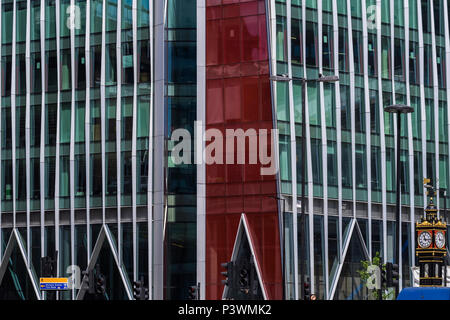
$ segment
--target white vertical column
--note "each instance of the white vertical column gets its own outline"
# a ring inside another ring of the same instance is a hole
[[[439,171],[439,89],[437,67],[436,39],[435,30],[434,7],[434,1],[440,1],[438,0],[430,0],[429,6],[430,6],[431,35],[432,45],[432,70],[433,86],[434,120],[434,125],[433,123],[434,130],[435,164],[435,188],[439,189],[440,185],[439,176],[440,178]],[[436,192],[436,199],[437,207],[439,207],[440,192]],[[438,212],[438,218],[439,216],[439,210]]]
[[[154,243],[153,250],[153,288],[154,299],[160,300],[163,299],[164,270],[164,197],[165,192],[164,187],[164,181],[165,177],[164,170],[164,164],[166,160],[164,156],[165,152],[165,89],[165,32],[166,10],[166,0],[154,0],[154,46],[155,52],[154,67],[154,109],[155,113],[154,138],[154,181],[153,188],[154,196],[153,239]]]
[[[352,181],[353,217],[356,218],[356,168],[355,163],[356,159],[355,154],[356,154],[355,150],[356,146],[355,141],[356,140],[355,135],[355,112],[354,108],[355,104],[355,73],[354,60],[353,37],[352,19],[351,10],[351,0],[347,0],[347,13],[348,35],[349,76],[350,82],[350,104],[349,109],[351,117],[351,141],[352,177]]]
[[[314,226],[313,187],[314,187],[313,182],[312,166],[311,153],[310,127],[309,114],[308,91],[306,87],[305,102],[305,119],[302,119],[303,123],[306,127],[306,155],[302,155],[307,158],[307,172],[308,196],[309,230],[308,234],[309,238],[307,242],[305,238],[305,244],[308,243],[309,245],[309,254],[311,294],[315,293],[315,282],[313,281],[315,272],[314,267]],[[302,5],[303,42],[303,58],[306,54],[306,1],[302,0]],[[304,75],[306,78],[307,72],[306,67],[306,63],[304,60]],[[305,247],[306,250],[306,244]]]
[[[102,8],[102,24],[101,57],[101,68],[100,91],[100,102],[101,124],[101,143],[102,165],[101,163],[102,171],[102,214],[103,224],[105,223],[106,215],[106,169],[105,171],[106,163],[106,142],[105,134],[106,132],[105,127],[106,107],[105,78],[106,48],[106,1],[103,1]]]
[[[122,19],[122,0],[118,0],[117,5],[117,21],[116,44],[116,59],[117,79],[116,102],[116,165],[117,197],[117,222],[118,230],[117,234],[118,252],[118,259],[120,264],[122,261],[122,234],[121,211],[121,139],[122,127],[121,123],[122,109],[122,94],[121,90],[122,86],[122,54],[121,37],[122,31],[121,27]]]
[[[202,125],[196,128],[201,130],[201,136],[204,136],[206,120],[206,33],[206,0],[197,0],[197,89],[197,120]],[[205,290],[206,274],[206,164],[203,162],[197,165],[197,272],[197,282],[200,283],[200,299],[203,300],[206,298]],[[202,139],[201,150],[196,150],[203,155],[204,151],[204,140]]]
[[[383,261],[386,261],[387,257],[387,229],[386,212],[387,208],[386,185],[386,148],[385,143],[384,120],[384,116],[382,86],[382,62],[381,55],[382,51],[381,30],[381,0],[377,0],[377,17],[376,21],[377,27],[377,59],[379,68],[378,77],[378,102],[380,126],[380,138],[381,160],[381,177],[382,199],[382,208],[383,230]]]
[[[427,150],[426,143],[427,145],[426,134],[426,110],[425,99],[424,76],[424,42],[423,35],[422,14],[422,10],[421,1],[417,1],[417,14],[419,42],[419,63],[420,69],[419,73],[420,77],[420,90],[421,122],[422,144],[422,171],[423,177],[427,177],[427,169],[426,160]],[[427,203],[426,196],[426,192],[423,192],[423,205],[425,208]]]
[[[343,201],[342,196],[342,143],[341,120],[341,109],[340,86],[340,82],[336,82],[335,86],[336,116],[336,135],[337,157],[337,167],[338,189],[338,225],[339,251],[338,255],[340,260],[342,260],[343,256],[342,252],[343,246],[342,209],[342,205]],[[339,76],[339,24],[338,17],[337,0],[333,0],[333,47],[335,48],[333,53],[334,69],[336,75]]]
[[[11,120],[12,142],[12,179],[13,179],[12,183],[13,189],[12,187],[13,218],[13,227],[16,228],[16,196],[17,192],[16,187],[16,77],[17,73],[16,68],[16,8],[16,0],[13,0],[13,24],[12,45],[11,82]]]
[[[27,0],[26,25],[26,48],[25,52],[26,82],[26,100],[25,123],[25,128],[26,170],[26,213],[27,227],[26,231],[27,235],[27,267],[30,268],[31,260],[31,240],[30,217],[30,181],[31,183],[30,174],[30,90],[30,48],[30,0]]]
[[[149,12],[150,52],[151,73],[150,77],[151,81],[151,94],[150,99],[149,122],[149,144],[148,148],[149,152],[148,159],[148,176],[147,199],[148,209],[147,213],[148,241],[148,278],[149,300],[153,300],[153,289],[152,291],[153,283],[153,155],[153,136],[154,138],[153,125],[154,99],[154,7],[153,0],[149,0]],[[200,292],[204,292],[204,289]]]
[[[87,245],[87,262],[89,263],[91,255],[92,246],[90,218],[90,148],[90,83],[91,79],[90,66],[90,10],[91,0],[86,0],[86,24],[85,47],[85,67],[86,73],[85,80],[86,78],[85,113],[85,164],[86,168],[85,173],[85,191],[86,205]]]
[[[371,182],[371,125],[370,102],[369,77],[368,76],[368,36],[367,7],[366,0],[362,0],[362,19],[363,41],[363,52],[364,94],[365,116],[365,127],[366,133],[365,137],[366,147],[366,159],[367,191],[368,228],[368,243],[365,244],[368,246],[369,257],[372,258],[372,205]]]
[[[69,188],[70,192],[70,226],[71,248],[71,264],[76,265],[75,256],[75,241],[76,243],[75,234],[75,126],[76,124],[75,119],[76,115],[75,104],[75,67],[75,29],[71,24],[70,31],[71,64],[71,103],[70,140],[70,153],[69,157],[70,165],[70,184]],[[70,15],[75,15],[75,0],[70,0]],[[75,287],[72,290],[72,300],[75,300]],[[75,22],[75,17],[70,16],[69,18],[71,22]]]
[[[40,0],[40,34],[41,62],[40,60],[41,68],[41,105],[40,150],[40,215],[41,247],[41,257],[45,256],[47,252],[45,237],[45,131],[46,133],[45,126],[46,105],[45,101],[46,93],[46,79],[45,42],[45,0]]]
[[[447,103],[447,138],[448,148],[450,149],[450,109],[449,105],[450,101],[450,63],[449,65],[450,59],[450,43],[449,20],[449,16],[448,7],[446,4],[444,7],[444,25],[445,33],[444,31],[445,45],[445,53],[446,51],[445,60],[445,64],[446,68],[445,73],[446,94],[447,100],[446,105]],[[447,186],[447,195],[449,191],[449,186]],[[450,170],[448,166],[446,170]]]
[[[133,95],[133,121],[132,144],[132,219],[133,241],[133,268],[134,280],[137,280],[137,257],[138,253],[137,230],[136,215],[137,185],[136,187],[137,179],[136,165],[137,151],[137,87],[138,87],[137,70],[138,67],[137,62],[137,0],[133,0],[132,5],[132,15],[133,49],[133,72],[134,76]]]
[[[4,122],[0,119],[0,241],[3,241],[2,217],[2,208],[1,204],[2,196],[2,185],[1,181],[2,173],[2,161],[3,157],[1,145],[2,139],[2,122]],[[1,51],[2,51],[2,47],[0,44],[0,76],[2,73],[3,59]],[[2,4],[0,0],[0,36],[2,33],[2,17],[1,19],[2,13],[1,15],[2,9]],[[1,75],[0,79],[0,93],[3,87],[3,77]],[[2,112],[2,108],[1,97],[0,99],[0,117],[4,114]],[[0,258],[4,257],[3,256],[3,246],[0,246]]]
[[[60,124],[61,106],[61,94],[60,90],[61,86],[61,71],[60,44],[60,1],[56,1],[56,8],[55,12],[56,18],[56,45],[57,49],[56,53],[57,59],[57,117],[56,140],[56,149],[55,156],[56,154],[55,165],[55,192],[54,196],[55,218],[55,249],[58,253],[56,259],[57,257],[57,276],[61,275],[60,274],[61,263],[60,260],[61,255],[60,250],[60,215],[59,201],[60,183]],[[57,292],[57,298],[59,295]]]
[[[292,187],[292,210],[293,228],[292,232],[293,236],[293,249],[294,271],[294,299],[298,300],[299,296],[298,279],[298,244],[297,229],[298,225],[297,212],[297,164],[296,141],[295,118],[293,90],[293,81],[288,81],[289,105],[289,118],[290,140],[290,161],[292,181],[291,183]],[[292,29],[291,25],[291,0],[286,0],[287,26],[287,40],[291,38],[291,33]],[[292,46],[290,39],[287,42],[288,72],[289,79],[292,79],[292,60],[291,46]],[[286,256],[286,252],[283,252],[283,256]],[[322,4],[319,0],[319,6]],[[304,203],[301,204],[303,207]],[[284,234],[285,230],[283,230]],[[284,266],[285,270],[286,266]]]
[[[408,113],[407,117],[408,139],[408,152],[409,174],[409,178],[410,208],[410,221],[409,225],[410,229],[409,231],[412,238],[415,233],[415,223],[414,208],[415,204],[414,183],[414,149],[413,142],[412,119],[412,115]],[[406,97],[406,103],[409,107],[411,104],[410,89],[409,58],[410,60],[409,53],[410,49],[409,44],[409,38],[410,40],[409,31],[409,0],[404,0],[404,15],[405,19],[404,21],[405,43],[405,75]],[[406,262],[411,266],[415,266],[415,249],[414,245],[409,245],[409,249],[410,261]],[[413,111],[417,113],[417,110]]]
[[[317,232],[322,233],[323,231],[323,242],[322,247],[324,252],[322,252],[323,266],[322,270],[324,277],[324,295],[325,299],[328,299],[329,289],[329,278],[328,255],[328,174],[327,176],[328,168],[328,163],[327,129],[325,103],[330,103],[330,101],[324,101],[324,86],[323,82],[319,82],[319,87],[321,127],[321,133],[322,161],[323,183],[323,213],[324,217],[323,226],[323,230],[317,230]],[[318,58],[319,74],[323,74],[323,35],[322,2],[318,0],[318,43],[319,53]],[[295,122],[294,124],[294,142],[295,140]],[[294,234],[297,234],[297,228],[294,228]],[[294,255],[298,252],[295,249]],[[290,120],[294,122],[294,118]]]

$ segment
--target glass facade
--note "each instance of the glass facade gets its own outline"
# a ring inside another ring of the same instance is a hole
[[[450,4],[443,0],[266,0],[206,0],[204,5],[197,0],[1,0],[0,127],[0,256],[12,251],[6,274],[0,281],[0,299],[90,299],[82,290],[75,289],[56,296],[39,292],[40,257],[58,255],[60,266],[57,276],[69,276],[71,264],[84,270],[96,262],[108,278],[105,299],[132,299],[132,281],[142,278],[151,288],[150,299],[187,299],[189,287],[201,282],[201,298],[221,299],[223,291],[219,266],[231,257],[241,214],[245,213],[251,236],[245,246],[254,249],[265,297],[282,298],[280,254],[285,258],[285,299],[299,299],[301,290],[300,273],[302,269],[318,299],[366,299],[370,296],[359,278],[360,261],[370,259],[378,253],[386,263],[394,259],[396,175],[401,174],[401,287],[410,286],[415,261],[413,240],[414,222],[420,218],[426,199],[421,180],[428,177],[437,188],[446,189],[449,184],[449,70],[447,64]],[[203,129],[276,129],[278,174],[262,177],[258,165],[226,164],[175,164],[170,160],[172,132],[186,128],[194,146],[197,120],[203,120]],[[415,112],[402,118],[402,128],[396,128],[396,117],[383,111],[390,104],[408,104]],[[314,79],[321,75],[339,75],[338,83],[307,82],[303,100],[301,78]],[[284,215],[285,253],[280,247],[280,213]],[[401,135],[399,168],[396,163],[396,136]],[[292,81],[270,81],[273,75],[290,77]],[[443,197],[437,196],[440,208],[448,205]],[[381,21],[376,21],[375,6],[379,5]],[[13,250],[6,250],[9,239]],[[300,220],[302,208],[307,214]]]
[[[429,178],[435,186],[446,190],[449,181],[448,162],[448,89],[446,80],[450,75],[445,68],[445,41],[449,36],[449,30],[445,30],[445,1],[433,1],[433,9],[429,1],[393,0],[387,1],[276,0],[274,5],[276,26],[271,26],[274,50],[273,74],[291,76],[294,81],[274,83],[277,121],[279,132],[279,154],[281,193],[288,202],[292,201],[291,209],[301,198],[301,178],[291,174],[295,165],[297,172],[301,167],[298,158],[305,158],[307,176],[306,211],[309,216],[314,212],[314,220],[305,226],[310,229],[306,246],[315,253],[306,275],[319,299],[367,299],[368,294],[359,277],[360,260],[369,260],[379,252],[384,262],[393,261],[395,252],[393,239],[396,198],[396,172],[401,169],[402,269],[402,287],[411,286],[411,267],[415,265],[414,248],[408,244],[414,232],[414,223],[422,216],[425,199],[422,183],[423,178]],[[339,82],[332,84],[307,83],[306,96],[307,119],[289,116],[302,113],[298,78],[315,79],[320,75],[339,75]],[[385,112],[383,108],[393,104],[406,104],[414,107],[414,114],[402,117],[402,126],[399,132],[396,127],[396,116]],[[396,136],[401,135],[400,168],[396,164]],[[306,158],[302,153],[302,125],[306,126]],[[345,219],[350,219],[349,225],[355,224],[352,233],[347,235]],[[366,239],[361,243],[355,233],[360,229]],[[439,206],[444,209],[445,199],[439,195]],[[376,8],[381,12],[381,21],[376,21]],[[289,290],[292,298],[296,298],[295,290]],[[287,282],[295,283],[294,273]],[[330,244],[324,248],[322,237]],[[299,239],[291,238],[293,245]],[[295,135],[289,127],[295,127]],[[292,152],[297,161],[292,161]]]

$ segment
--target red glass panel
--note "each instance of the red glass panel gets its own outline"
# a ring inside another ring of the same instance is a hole
[[[241,58],[240,53],[241,49],[240,48],[241,43],[240,30],[240,18],[229,19],[223,20],[223,31],[222,33],[224,41],[224,46],[223,50],[224,54],[224,64],[232,64],[240,62]]]
[[[207,124],[212,124],[219,123],[223,122],[223,95],[222,80],[209,80],[207,86],[207,97],[206,101],[208,108],[206,114],[206,120]]]
[[[258,20],[258,16],[250,16],[242,18],[242,26],[243,48],[243,61],[251,61],[258,60],[259,56],[259,46],[260,38]]]

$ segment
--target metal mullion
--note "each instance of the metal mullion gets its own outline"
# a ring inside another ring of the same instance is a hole
[[[311,293],[315,293],[315,284],[313,280],[315,271],[314,268],[314,228],[313,191],[313,175],[312,171],[311,148],[311,137],[309,123],[309,117],[308,91],[305,90],[305,119],[302,119],[303,123],[306,127],[306,151],[307,165],[308,197],[309,229],[309,251],[310,273],[310,277]],[[302,4],[303,44],[304,53],[303,55],[305,58],[306,46],[306,0],[302,0]],[[307,73],[306,66],[306,62],[304,60],[304,75],[308,74]],[[307,90],[307,83],[305,83],[306,88]]]
[[[378,103],[380,122],[380,138],[381,160],[381,176],[382,198],[382,209],[383,231],[383,261],[386,261],[387,255],[387,241],[386,243],[387,236],[386,205],[387,207],[386,186],[385,184],[386,180],[386,163],[385,165],[386,157],[385,135],[384,130],[384,117],[382,87],[382,72],[381,49],[381,0],[377,0],[377,57],[379,69],[378,76]]]
[[[338,245],[339,243],[338,258],[340,262],[342,258],[343,242],[342,217],[342,201],[343,203],[342,194],[342,145],[341,116],[340,82],[336,82],[335,86],[336,116],[336,135],[337,157],[337,167],[338,189],[338,230],[339,228],[338,236],[339,238]],[[337,0],[333,0],[333,31],[334,58],[333,60],[334,64],[334,70],[336,75],[339,76],[339,26],[337,4]]]
[[[412,115],[408,113],[407,117],[408,139],[408,157],[409,171],[410,213],[410,233],[412,237],[414,234],[415,226],[414,222],[415,220],[414,213],[414,168],[414,148],[413,143],[412,120]],[[410,89],[409,60],[409,4],[407,0],[404,0],[404,13],[405,19],[404,23],[405,41],[405,71],[406,93],[406,97],[407,105],[410,106],[411,104]],[[409,265],[414,266],[415,264],[415,249],[413,245],[410,245],[410,257],[408,263]]]
[[[86,165],[85,176],[86,218],[87,232],[87,262],[89,263],[91,256],[92,238],[91,240],[90,207],[90,83],[91,79],[90,72],[90,0],[86,0],[86,19],[85,52],[86,87],[85,108],[85,167]]]
[[[323,82],[319,82],[319,87],[321,118],[322,162],[323,182],[323,213],[324,217],[323,230],[318,230],[318,232],[323,233],[324,237],[323,246],[324,252],[322,253],[323,259],[323,266],[322,271],[324,276],[325,286],[324,284],[325,289],[324,298],[328,300],[329,288],[329,278],[328,255],[328,176],[324,173],[327,172],[328,162],[327,155],[328,157],[327,136],[327,127],[325,114],[324,97],[324,86]],[[322,2],[318,0],[318,39],[319,53],[323,52],[323,35]],[[319,67],[319,74],[323,74],[323,57],[321,53],[318,57]],[[297,234],[297,228],[294,228],[294,234]],[[294,142],[295,140],[295,123],[294,125]],[[287,44],[291,44],[289,40]],[[293,253],[295,254],[297,250]]]
[[[122,17],[121,13],[122,4],[122,0],[118,0],[117,5],[117,17],[116,40],[116,57],[117,79],[116,108],[116,160],[117,202],[117,212],[118,240],[117,238],[118,246],[118,257],[119,263],[122,263],[122,233],[121,210],[121,131],[121,116],[122,112],[121,105],[122,105],[121,101],[122,97],[121,93],[122,83],[122,74],[121,59],[122,55],[121,46],[121,37],[122,31],[121,27]]]
[[[421,122],[422,144],[422,164],[423,176],[427,178],[426,153],[427,155],[426,146],[427,142],[426,137],[426,120],[425,99],[424,76],[424,45],[423,34],[422,17],[421,2],[417,0],[417,10],[419,45],[419,61],[420,69],[419,73],[420,79],[421,114]],[[427,200],[425,192],[423,192],[423,202],[425,208]]]
[[[137,176],[136,168],[137,148],[137,88],[138,84],[137,79],[137,0],[133,0],[132,5],[132,15],[133,49],[133,60],[134,64],[133,69],[134,76],[133,93],[133,121],[132,144],[132,219],[133,241],[133,273],[134,275],[133,280],[137,280],[138,274],[137,276],[138,271],[137,258],[138,253],[137,232],[136,214],[137,190],[136,186]]]
[[[350,103],[351,127],[351,140],[352,174],[352,191],[353,217],[356,218],[356,174],[355,159],[356,161],[355,152],[356,147],[355,140],[356,140],[355,135],[355,111],[352,109],[355,104],[355,74],[354,61],[353,38],[352,18],[351,13],[351,0],[347,0],[347,13],[348,11],[347,19],[348,41],[349,63],[350,95]]]
[[[155,39],[154,43],[155,47],[154,92],[155,106],[155,120],[154,133],[155,137],[154,184],[153,188],[154,196],[154,226],[153,230],[154,242],[154,252],[153,271],[154,279],[153,286],[155,299],[163,299],[164,255],[164,179],[164,160],[165,149],[164,144],[165,138],[164,134],[165,122],[165,46],[165,34],[166,0],[154,0],[155,15],[154,13],[155,25],[154,33]]]
[[[12,175],[13,179],[12,184],[13,185],[12,189],[13,217],[13,227],[16,228],[16,192],[17,194],[16,185],[16,73],[16,10],[16,1],[14,0],[13,3],[13,26],[12,45],[11,82],[11,120],[12,142]]]
[[[70,137],[71,135],[70,144],[70,177],[69,181],[70,185],[69,189],[70,191],[70,219],[71,241],[71,264],[76,266],[75,255],[75,241],[76,243],[75,234],[75,126],[76,124],[75,119],[76,115],[75,106],[75,68],[74,70],[75,62],[75,28],[71,25],[70,31],[71,53],[71,81],[72,85],[71,104],[71,128]],[[70,15],[75,14],[75,0],[70,0],[70,7],[71,5]],[[75,288],[72,288],[72,300],[76,299],[75,298]],[[71,24],[75,18],[76,17],[70,17]]]
[[[46,91],[45,89],[46,85],[46,76],[45,72],[46,68],[45,57],[45,0],[40,0],[40,32],[41,64],[41,116],[40,149],[40,216],[41,244],[41,257],[45,256],[47,251],[45,245],[45,111],[46,105],[45,101]]]
[[[445,57],[446,65],[446,86],[447,106],[447,110],[449,109],[448,105],[450,100],[450,83],[449,85],[450,79],[450,47],[449,17],[448,6],[445,6],[444,11],[444,25],[445,33],[444,37],[445,39],[445,43],[446,59]],[[447,141],[448,147],[450,150],[450,112],[447,112]],[[447,173],[447,180],[448,178],[448,171]],[[450,188],[447,186],[447,190]],[[446,169],[449,170],[449,168]]]
[[[105,120],[105,89],[105,75],[106,43],[105,45],[106,37],[106,1],[103,1],[102,12],[102,36],[101,51],[101,69],[100,92],[101,130],[101,146],[102,162],[101,166],[102,176],[102,221],[104,225],[106,222],[106,175],[105,171],[106,163],[106,157]]]
[[[148,210],[147,214],[148,240],[148,286],[149,290],[148,299],[153,300],[153,268],[152,264],[153,260],[152,258],[153,254],[153,134],[153,120],[154,98],[154,41],[154,18],[153,20],[154,7],[153,0],[149,0],[149,22],[150,56],[151,70],[150,79],[151,83],[150,88],[151,92],[149,118],[149,144],[148,148],[149,152],[148,161],[148,177],[147,198]],[[205,286],[203,280],[200,294],[204,299],[204,290]]]
[[[293,236],[293,242],[294,268],[294,299],[298,301],[299,297],[298,260],[298,244],[297,229],[298,225],[297,212],[297,175],[296,158],[297,160],[296,145],[295,120],[293,89],[293,81],[288,81],[289,103],[289,117],[290,139],[290,159],[292,182],[291,180],[292,190],[292,208],[293,230],[292,232]],[[287,14],[287,39],[291,39],[291,0],[286,0]],[[291,41],[287,41],[288,71],[288,75],[292,80],[292,71],[291,48]],[[283,264],[284,271],[286,274],[286,258]],[[286,257],[286,252],[283,252],[283,257]],[[284,213],[283,211],[283,227],[284,225]],[[282,248],[285,248],[285,244],[283,244]],[[281,232],[285,233],[285,229]]]
[[[432,55],[432,68],[433,86],[434,100],[433,98],[434,106],[434,119],[435,123],[431,125],[434,127],[434,133],[435,139],[434,143],[435,149],[435,172],[436,174],[435,181],[436,179],[435,186],[438,190],[440,188],[439,173],[439,89],[437,67],[436,39],[435,30],[434,9],[433,11],[434,5],[433,1],[437,0],[430,0],[430,11],[431,23]],[[440,192],[436,192],[436,201],[438,208],[440,203]],[[438,210],[437,216],[440,217],[440,214]]]
[[[364,71],[363,70],[364,78],[364,93],[365,117],[366,125],[365,129],[366,131],[365,135],[366,139],[366,164],[367,186],[367,195],[368,225],[368,239],[367,247],[370,259],[372,258],[372,205],[371,182],[370,175],[371,177],[371,125],[370,102],[369,80],[368,73],[368,30],[367,23],[366,0],[362,0],[362,19],[363,41],[363,57],[364,61],[363,65]]]
[[[57,61],[57,122],[56,135],[55,168],[55,192],[54,196],[55,216],[55,248],[57,251],[56,260],[57,258],[57,265],[56,276],[60,275],[61,262],[60,259],[60,224],[60,216],[59,218],[60,210],[59,206],[60,170],[60,121],[61,111],[60,113],[61,105],[61,69],[60,62],[61,64],[60,51],[60,2],[56,1],[55,15],[56,17],[56,31]],[[59,297],[59,292],[57,292],[57,300]]]
[[[3,244],[3,233],[2,214],[3,216],[2,209],[1,201],[2,189],[3,187],[0,179],[0,240]],[[1,52],[2,50],[2,46],[0,43],[0,74],[2,74],[3,70],[2,56]],[[2,8],[2,1],[0,1],[0,33],[1,35],[3,31],[2,28],[2,20],[1,16]],[[1,166],[3,154],[2,153],[2,149],[0,145],[0,178],[1,178],[2,174],[2,170]],[[3,256],[3,246],[4,245],[0,246],[0,261],[2,260]],[[2,121],[0,121],[0,141],[2,141]],[[0,77],[0,88],[4,87],[3,86],[3,77]],[[2,115],[2,108],[1,97],[0,100],[0,115]]]
[[[27,0],[26,25],[26,49],[25,58],[26,72],[26,95],[25,128],[25,132],[26,166],[26,220],[27,218],[26,226],[26,230],[27,238],[26,242],[27,262],[27,267],[30,268],[31,260],[31,241],[30,218],[30,150],[30,0]]]
[[[200,299],[204,300],[206,297],[205,291],[206,287],[206,221],[206,167],[203,162],[197,165],[197,240],[197,266],[196,275],[197,283],[200,283]],[[202,122],[200,127],[202,131],[201,136],[204,137],[206,112],[206,37],[205,33],[206,21],[206,0],[197,0],[197,91],[197,104],[196,109],[197,121]],[[150,113],[151,117],[150,120],[151,136],[152,138],[153,119],[152,114],[153,104]],[[150,188],[151,171],[152,165],[149,165],[149,186]],[[204,151],[204,144],[202,138],[202,142],[201,155]],[[149,193],[148,201],[153,203]],[[148,149],[152,151],[152,143]],[[153,142],[151,137],[150,143]],[[151,216],[149,214],[149,222]],[[149,211],[151,207],[149,204]],[[150,235],[148,238],[151,239]]]

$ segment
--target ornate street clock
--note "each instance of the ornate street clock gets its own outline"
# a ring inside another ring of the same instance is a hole
[[[438,286],[442,286],[443,281],[442,276],[442,269],[444,265],[444,258],[446,255],[446,233],[447,227],[445,222],[437,216],[438,210],[433,201],[433,197],[437,194],[434,188],[428,185],[425,186],[428,190],[427,195],[430,195],[430,200],[425,212],[425,217],[422,218],[421,221],[416,223],[416,237],[417,241],[416,254],[418,257],[420,272],[420,287]]]

